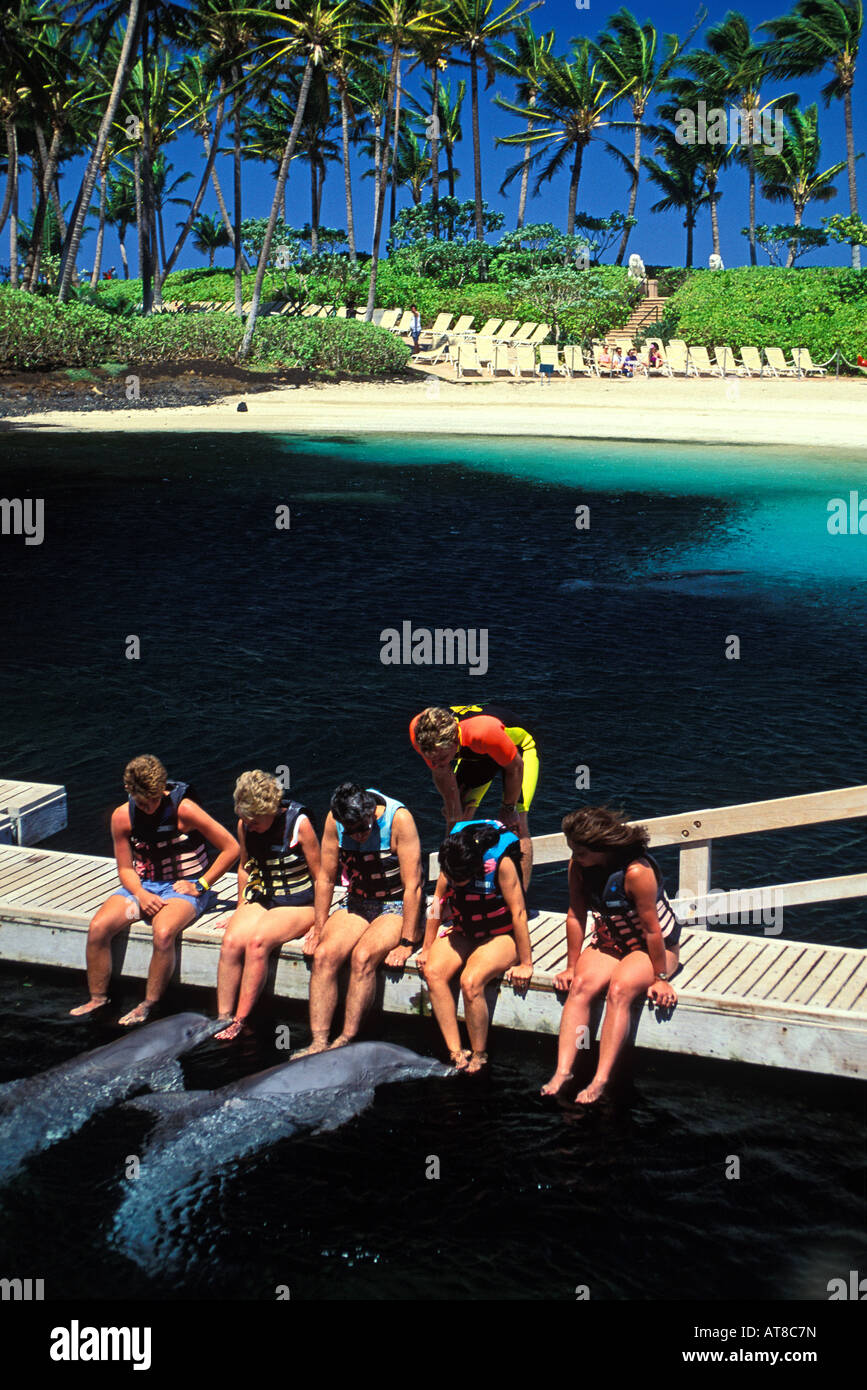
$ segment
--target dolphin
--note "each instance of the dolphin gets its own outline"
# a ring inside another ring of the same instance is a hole
[[[0,1182],[13,1176],[28,1157],[42,1151],[81,1128],[92,1115],[128,1097],[136,1088],[180,1089],[184,1082],[177,1058],[217,1030],[217,1024],[196,1013],[184,1012],[152,1022],[118,1039],[36,1075],[0,1085]]]
[[[397,1046],[378,1042],[363,1042],[285,1062],[213,1091],[136,1097],[123,1108],[142,1110],[158,1118],[140,1156],[139,1177],[130,1181],[114,1221],[113,1237],[122,1252],[142,1267],[188,1266],[177,1244],[178,1225],[189,1211],[191,1222],[198,1207],[191,1188],[238,1159],[299,1132],[324,1132],[339,1127],[368,1107],[378,1085],[404,1080],[456,1076],[455,1069]]]

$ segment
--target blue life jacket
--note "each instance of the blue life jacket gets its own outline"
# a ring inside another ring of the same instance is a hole
[[[136,805],[133,796],[129,797],[133,866],[141,879],[159,882],[173,882],[180,879],[194,881],[206,873],[209,861],[207,845],[198,830],[181,831],[178,824],[178,807],[185,797],[194,798],[191,784],[169,781],[161,804],[153,814],[147,814]]]
[[[374,823],[366,840],[360,843],[346,834],[345,827],[335,818],[338,837],[341,880],[351,896],[359,898],[393,900],[402,897],[404,891],[398,856],[391,848],[392,824],[396,811],[403,808],[403,803],[386,796],[374,788],[367,788],[369,792],[385,805],[385,812]]]
[[[498,876],[500,864],[506,856],[514,861],[520,878],[521,865],[520,842],[517,836],[496,820],[473,820],[456,823],[451,830],[452,834],[469,827],[491,827],[500,832],[497,842],[485,850],[482,875],[461,885],[448,882],[445,898],[452,910],[452,926],[464,935],[474,937],[503,934],[511,931],[513,926],[511,914],[500,889]]]

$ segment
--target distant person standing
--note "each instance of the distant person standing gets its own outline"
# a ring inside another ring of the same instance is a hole
[[[412,316],[410,328],[410,335],[412,339],[413,347],[413,354],[418,353],[419,349],[419,343],[422,330],[421,321],[417,305],[412,304],[410,310]]]

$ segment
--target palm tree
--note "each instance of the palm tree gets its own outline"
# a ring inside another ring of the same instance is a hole
[[[774,41],[771,62],[775,75],[785,79],[815,73],[830,63],[834,74],[821,92],[827,106],[833,98],[842,99],[844,108],[850,213],[854,217],[858,216],[852,101],[855,71],[863,25],[863,0],[798,0],[790,15],[758,25],[771,33]],[[853,242],[851,249],[853,269],[861,269],[860,247]]]
[[[439,95],[440,73],[446,70],[452,42],[447,34],[435,32],[417,41],[418,62],[428,69],[431,75],[424,87],[430,98],[430,113],[425,122],[425,133],[430,147],[432,222],[434,238],[439,236],[438,210],[439,196],[439,162],[440,144],[439,117]]]
[[[327,75],[322,68],[317,68],[314,72],[305,108],[304,119],[296,142],[295,158],[306,160],[310,166],[311,194],[311,250],[314,255],[318,253],[318,235],[323,187],[328,163],[339,159],[339,150],[334,141],[328,138],[327,132],[333,124]]]
[[[350,157],[350,123],[356,123],[352,97],[354,72],[364,61],[364,50],[353,30],[353,26],[360,18],[360,12],[353,7],[347,13],[347,22],[339,31],[334,45],[332,61],[332,72],[339,100],[341,117],[342,159],[347,222],[347,237],[350,261],[354,266],[357,262]]]
[[[713,254],[721,255],[718,206],[721,194],[718,190],[718,184],[721,173],[731,161],[732,150],[726,141],[718,143],[705,141],[694,146],[699,156],[704,177],[710,214]],[[670,80],[665,84],[671,99],[659,106],[659,116],[668,123],[669,130],[676,128],[678,111],[687,110],[694,113],[698,108],[698,100],[704,100],[709,109],[721,109],[726,98],[721,94],[709,92],[708,88],[696,83],[685,77]],[[650,133],[658,137],[663,133],[657,126],[648,126]]]
[[[209,258],[209,268],[213,269],[215,253],[217,249],[231,245],[227,229],[220,219],[208,214],[204,214],[199,217],[194,224],[193,229],[194,237],[193,244],[196,250],[202,254],[207,254]]]
[[[693,238],[698,212],[709,196],[704,175],[701,146],[679,144],[671,132],[665,132],[657,143],[655,152],[665,160],[664,165],[651,158],[645,157],[643,162],[652,180],[663,192],[664,196],[650,207],[652,212],[660,212],[681,208],[684,212],[684,226],[687,232],[685,265],[691,268],[693,261]]]
[[[643,123],[649,102],[654,92],[669,76],[680,50],[679,38],[673,34],[665,35],[662,42],[662,54],[658,53],[659,35],[651,23],[640,24],[627,8],[622,8],[609,19],[607,29],[593,46],[602,73],[613,86],[628,87],[628,98],[632,107],[634,142],[631,185],[627,217],[633,217],[637,201],[641,163],[641,146]],[[628,224],[623,231],[614,264],[622,265],[631,228]]]
[[[203,177],[206,185],[209,178],[213,186],[220,213],[229,238],[229,244],[234,248],[234,229],[225,201],[216,166],[216,161],[225,112],[226,89],[223,77],[215,79],[202,57],[197,53],[188,56],[177,82],[177,95],[182,104],[176,114],[178,118],[192,109],[195,130],[202,140],[206,159],[206,173]],[[202,199],[198,198],[193,204],[190,217],[168,262],[170,269],[198,212]],[[242,272],[248,274],[250,266],[242,251]],[[214,129],[212,134],[210,112],[214,106]]]
[[[441,26],[453,38],[454,46],[469,54],[474,164],[475,232],[476,240],[483,240],[483,212],[478,80],[480,63],[485,67],[487,88],[492,84],[496,68],[495,59],[495,44],[506,37],[515,27],[517,22],[539,6],[542,0],[507,0],[506,7],[497,15],[492,15],[494,0],[451,0]],[[532,114],[526,114],[524,119],[531,120]]]
[[[413,204],[417,206],[421,203],[424,188],[431,178],[431,158],[415,131],[404,128],[401,132],[394,172],[396,186],[409,186]]]
[[[451,79],[447,83],[439,82],[436,89],[436,102],[438,143],[445,152],[447,165],[447,179],[450,199],[455,199],[456,179],[459,175],[454,160],[455,149],[463,137],[461,118],[462,108],[467,86],[465,79],[459,79],[453,97]],[[434,86],[432,82],[426,81],[423,85],[425,91],[433,102]],[[454,239],[454,217],[449,219],[448,240]]]
[[[529,19],[525,19],[523,25],[517,26],[513,32],[514,48],[505,43],[496,43],[495,48],[500,68],[517,82],[517,100],[530,110],[534,109],[541,86],[544,62],[552,53],[555,36],[553,29],[537,37]],[[532,152],[531,145],[526,143],[523,163],[514,170],[512,178],[520,167],[521,179],[518,213],[516,226],[519,230],[524,226]],[[532,118],[527,124],[527,134],[532,133],[534,126]],[[508,175],[500,189],[501,194],[511,180]]]
[[[591,63],[591,47],[588,40],[573,47],[573,59],[549,57],[543,61],[542,82],[536,105],[531,111],[501,100],[501,106],[526,120],[534,115],[536,124],[535,130],[500,138],[503,144],[533,144],[538,150],[531,158],[535,162],[541,158],[545,146],[553,144],[555,148],[536,180],[536,191],[559,172],[570,155],[572,159],[567,215],[567,236],[574,233],[578,190],[585,150],[600,130],[613,124],[604,118],[612,106],[621,99],[631,84],[612,86]],[[632,167],[619,150],[610,141],[604,140],[606,147],[631,173]]]
[[[122,172],[116,177],[109,171],[107,181],[107,193],[105,207],[105,223],[116,229],[125,279],[129,279],[129,267],[125,243],[126,233],[129,227],[135,220],[135,192],[131,173],[125,165],[121,165]]]
[[[801,227],[805,207],[811,200],[826,203],[835,198],[837,190],[831,182],[846,166],[846,160],[842,160],[822,172],[817,172],[821,156],[821,143],[818,131],[818,107],[814,104],[802,111],[797,108],[790,113],[779,153],[772,149],[760,149],[757,153],[757,168],[762,181],[762,196],[773,202],[793,202],[793,226]],[[788,249],[787,269],[794,264],[797,247],[793,241]]]
[[[770,106],[789,108],[795,99],[791,93],[763,103],[761,88],[771,69],[770,45],[754,44],[748,19],[741,12],[729,11],[721,23],[708,31],[706,37],[708,51],[700,51],[683,59],[683,67],[696,79],[698,84],[737,102],[741,112],[741,139],[749,174],[749,240],[751,265],[757,265],[756,238],[756,167],[754,138],[763,111]]]
[[[262,46],[271,51],[266,63],[282,58],[304,58],[304,67],[293,124],[289,134],[278,174],[272,205],[258,262],[251,306],[239,352],[240,359],[244,360],[249,355],[265,276],[289,167],[297,142],[314,68],[326,64],[346,22],[347,0],[338,0],[330,5],[324,0],[296,0],[295,13],[275,12],[274,19],[289,28],[289,35]]]

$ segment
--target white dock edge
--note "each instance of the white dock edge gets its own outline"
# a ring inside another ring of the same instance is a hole
[[[4,780],[0,780],[0,844],[35,845],[67,827],[67,800],[65,787],[61,785]]]

